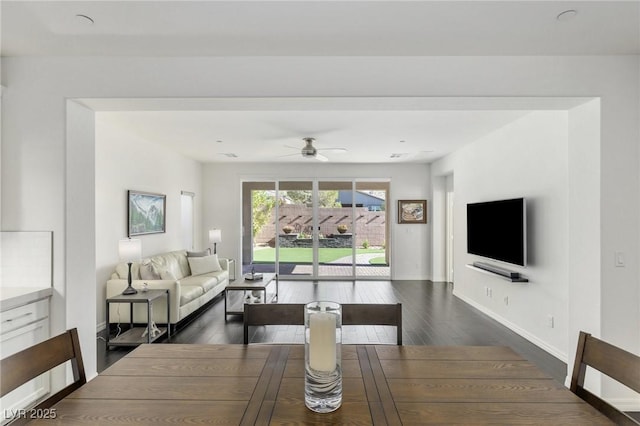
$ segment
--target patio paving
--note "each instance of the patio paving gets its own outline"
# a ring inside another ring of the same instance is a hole
[[[390,278],[390,267],[387,265],[371,265],[368,261],[385,255],[382,253],[363,253],[361,254],[356,254],[356,277],[373,277]],[[352,256],[347,256],[325,263],[319,264],[319,275],[322,277],[350,277],[352,273]],[[302,276],[306,275],[311,276],[313,268],[311,264],[280,263],[280,275]],[[274,265],[270,263],[254,264],[255,272],[273,272]],[[250,272],[250,268],[245,265],[245,269],[244,273]]]
[[[390,275],[390,268],[387,266],[356,265],[356,277],[384,277],[388,278]],[[333,264],[323,264],[319,265],[319,276],[350,276],[352,273],[352,265],[338,265],[331,263]],[[312,265],[296,265],[293,272],[293,275],[312,275]]]

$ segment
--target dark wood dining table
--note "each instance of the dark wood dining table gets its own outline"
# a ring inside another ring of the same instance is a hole
[[[573,424],[578,425],[611,424],[606,417],[508,347],[484,346],[447,346],[342,345],[343,403],[337,411],[327,414],[314,413],[304,406],[304,345],[231,345],[143,344],[54,406],[56,419],[35,420],[28,424],[93,425],[130,424],[301,425],[341,424],[368,425],[479,424]]]

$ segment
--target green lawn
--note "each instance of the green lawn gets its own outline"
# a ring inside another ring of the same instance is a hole
[[[280,248],[280,262],[287,263],[312,263],[312,248]],[[352,248],[319,248],[319,259],[320,263],[330,262],[340,258],[352,255]],[[254,250],[254,262],[261,262],[268,263],[275,262],[275,248],[265,248],[263,249]],[[369,253],[384,253],[384,249],[361,249],[356,249],[356,254]]]

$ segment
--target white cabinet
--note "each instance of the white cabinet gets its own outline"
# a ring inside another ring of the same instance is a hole
[[[0,357],[5,358],[11,355],[45,340],[49,337],[49,299],[47,298],[0,312]],[[6,423],[11,416],[11,413],[15,413],[18,409],[28,407],[33,402],[49,392],[50,386],[49,372],[48,372],[18,388],[1,399],[0,404],[0,411],[2,415],[2,424]]]

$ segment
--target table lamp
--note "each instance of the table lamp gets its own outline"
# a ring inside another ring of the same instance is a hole
[[[128,266],[128,287],[123,291],[122,295],[128,295],[135,294],[139,291],[132,287],[132,272],[131,274],[132,263],[135,261],[139,262],[141,259],[141,240],[137,239],[129,239],[121,239],[118,246],[119,256],[121,261],[127,262]]]
[[[214,248],[213,250],[213,254],[217,254],[217,243],[222,241],[221,238],[221,230],[219,229],[211,229],[213,230],[209,230],[209,241],[211,245],[212,243]]]

